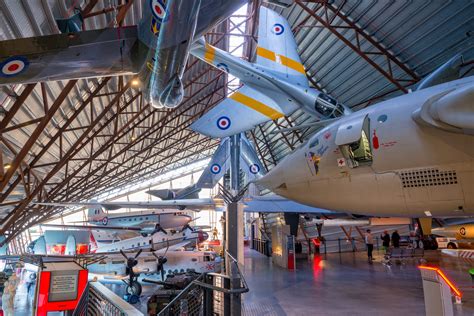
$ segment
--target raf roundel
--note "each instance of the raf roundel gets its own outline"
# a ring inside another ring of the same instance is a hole
[[[249,170],[252,174],[256,174],[260,171],[260,167],[256,164],[252,164],[249,168]]]
[[[229,73],[229,69],[227,65],[224,63],[219,63],[215,66],[222,71],[227,72],[225,73]]]
[[[15,56],[17,57],[13,57],[9,58],[0,64],[0,76],[5,77],[12,77],[18,75],[23,72],[28,68],[29,64],[28,60],[26,58],[19,56]]]
[[[150,4],[152,13],[153,13],[154,17],[160,21],[163,21],[165,18],[167,13],[165,4],[160,0],[150,0]]]
[[[210,171],[214,174],[218,174],[221,170],[221,168],[219,164],[213,164],[210,169]]]
[[[217,120],[217,127],[222,130],[226,130],[230,127],[231,123],[230,119],[224,115]]]
[[[272,29],[272,33],[276,34],[274,35],[279,35],[283,34],[284,30],[284,28],[282,24],[277,23],[273,25]]]

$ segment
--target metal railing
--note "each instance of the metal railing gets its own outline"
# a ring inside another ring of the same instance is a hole
[[[271,247],[271,243],[269,240],[257,239],[253,239],[252,242],[251,248],[267,256],[271,256],[272,252]]]
[[[183,315],[191,316],[210,315],[221,316],[239,315],[241,307],[241,294],[250,291],[238,265],[237,260],[226,251],[226,258],[229,268],[228,275],[224,274],[212,273],[204,274],[192,282],[162,310],[157,314],[162,316]]]
[[[362,251],[366,250],[366,246],[365,241],[361,238],[355,238],[353,237],[351,238],[324,239],[321,241],[320,252],[324,253],[333,252],[341,253],[344,252],[351,252]],[[375,239],[374,250],[380,250],[380,239],[376,236]]]
[[[144,316],[144,314],[126,302],[120,297],[103,285],[98,282],[89,282],[89,292],[87,314],[93,316],[97,315],[104,316]]]

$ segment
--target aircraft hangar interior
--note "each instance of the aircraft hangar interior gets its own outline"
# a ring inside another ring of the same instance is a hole
[[[0,315],[429,315],[474,315],[474,0],[459,0],[0,0]]]

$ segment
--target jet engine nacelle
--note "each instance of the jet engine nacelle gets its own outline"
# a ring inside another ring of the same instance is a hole
[[[147,100],[152,106],[156,108],[160,108],[164,107],[171,108],[177,107],[182,101],[184,96],[184,90],[182,82],[179,76],[175,75],[165,86],[152,82],[149,84],[153,84],[153,88],[146,92]]]

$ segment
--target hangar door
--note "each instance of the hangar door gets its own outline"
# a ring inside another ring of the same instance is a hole
[[[366,116],[355,118],[340,125],[337,132],[335,141],[346,161],[347,165],[351,168],[356,168],[365,165],[371,165],[373,160],[372,149],[369,139],[370,131],[370,120],[367,114]]]

